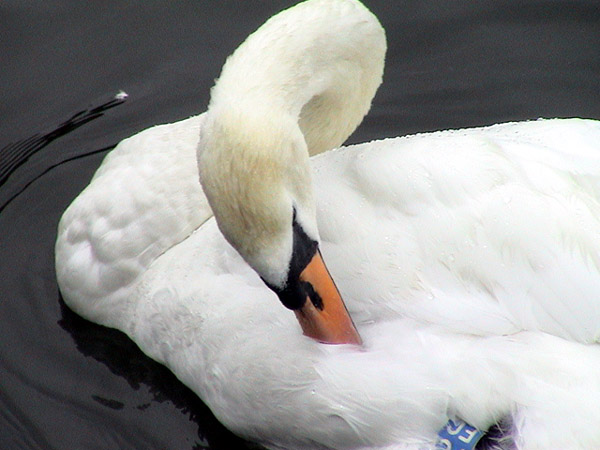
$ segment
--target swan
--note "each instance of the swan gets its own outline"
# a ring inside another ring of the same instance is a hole
[[[57,278],[65,302],[82,317],[126,332],[147,355],[167,366],[209,406],[219,420],[236,434],[273,449],[417,449],[450,448],[452,435],[470,450],[482,433],[492,428],[502,431],[494,445],[523,449],[600,449],[600,189],[600,121],[578,119],[551,119],[436,132],[339,147],[367,113],[382,78],[386,36],[376,17],[357,0],[307,0],[270,18],[229,57],[213,89],[207,112],[175,123],[152,127],[120,142],[107,156],[89,184],[63,214],[58,229],[55,255]]]

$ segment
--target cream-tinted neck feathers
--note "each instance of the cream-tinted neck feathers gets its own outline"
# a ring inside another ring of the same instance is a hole
[[[317,236],[307,151],[305,142],[298,128],[287,116],[273,117],[258,113],[254,114],[232,108],[209,115],[205,123],[207,128],[202,134],[198,159],[202,185],[222,233],[254,269],[272,284],[278,285],[284,282],[292,250],[292,220],[294,208],[307,227]]]
[[[311,155],[340,146],[355,129],[368,111],[376,91],[382,80],[386,47],[385,32],[375,16],[357,0],[320,0],[297,5],[271,18],[245,41],[228,59],[217,83],[212,90],[209,110],[218,105],[243,105],[251,111],[262,105],[273,114],[288,114],[298,122]]]

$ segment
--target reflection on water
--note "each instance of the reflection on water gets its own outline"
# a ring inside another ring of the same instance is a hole
[[[143,355],[123,333],[86,322],[66,308],[60,299],[55,279],[53,249],[58,221],[65,208],[86,185],[108,149],[122,139],[150,125],[177,120],[205,110],[210,88],[225,58],[245,36],[276,11],[295,2],[291,0],[228,2],[215,0],[91,2],[56,0],[49,3],[9,0],[0,5],[2,72],[0,91],[0,269],[0,448],[5,449],[139,449],[242,448],[246,445],[224,429],[197,397],[166,369]],[[356,142],[411,132],[541,117],[600,116],[600,9],[595,1],[527,0],[516,2],[485,0],[474,2],[365,0],[386,27],[389,47],[384,83],[364,124],[350,140]],[[122,88],[131,97],[117,108],[93,109]]]
[[[198,437],[197,448],[207,447],[228,449],[245,447],[246,443],[232,435],[216,420],[210,411],[193,392],[181,383],[177,379],[168,369],[149,358],[122,332],[95,324],[83,319],[74,313],[59,299],[61,318],[58,322],[61,328],[68,332],[73,339],[79,352],[85,356],[90,357],[106,366],[113,374],[126,380],[130,387],[135,391],[144,390],[148,392],[142,403],[131,405],[134,410],[143,411],[151,407],[152,403],[171,403],[183,416],[187,416],[191,422],[198,424]],[[106,398],[97,394],[91,394],[91,399],[103,407],[118,411],[125,409],[125,403],[118,399]]]
[[[38,152],[54,141],[91,121],[102,117],[106,111],[123,103],[127,97],[126,93],[120,92],[108,101],[97,106],[78,112],[51,131],[43,134],[38,133],[34,135],[6,145],[0,149],[0,156],[0,187],[5,184],[11,174]],[[108,150],[104,148],[75,156],[51,165],[44,170],[38,177],[58,166],[76,158],[80,158]],[[0,212],[18,195],[22,192],[37,179],[37,177],[30,180],[3,202],[0,206]]]

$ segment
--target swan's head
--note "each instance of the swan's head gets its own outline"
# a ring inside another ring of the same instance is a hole
[[[241,108],[213,108],[206,117],[198,150],[198,161],[201,182],[222,234],[273,291],[277,294],[283,305],[295,312],[305,334],[323,342],[334,343],[360,343],[360,338],[348,314],[338,291],[320,255],[307,147],[302,134],[293,118],[254,109],[251,113]]]
[[[385,34],[376,17],[357,0],[308,0],[273,17],[248,38],[228,59],[212,92],[198,148],[198,159],[201,183],[223,235],[278,296],[284,305],[295,311],[305,333],[321,341],[359,343],[360,339],[336,287],[321,258],[309,161],[310,155],[338,147],[353,132],[369,109],[374,95],[382,79],[386,45]]]

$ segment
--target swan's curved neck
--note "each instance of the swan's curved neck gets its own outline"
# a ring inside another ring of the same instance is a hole
[[[356,0],[313,0],[298,5],[273,17],[254,33],[229,57],[211,94],[210,109],[224,105],[236,105],[251,112],[266,106],[273,114],[284,114],[296,121],[304,137],[309,154],[313,155],[341,145],[354,130],[368,111],[376,91],[382,80],[386,43],[384,31],[374,15]]]
[[[357,0],[309,0],[274,16],[248,38],[226,61],[220,77],[211,92],[211,100],[202,131],[198,151],[198,159],[203,187],[223,234],[253,267],[274,284],[278,277],[268,270],[291,255],[292,208],[297,211],[297,219],[311,238],[318,240],[308,156],[340,145],[362,120],[381,81],[386,47],[384,31],[375,16]]]

